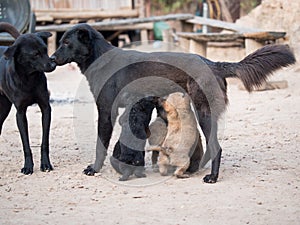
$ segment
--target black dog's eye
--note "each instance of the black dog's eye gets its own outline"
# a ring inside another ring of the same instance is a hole
[[[36,52],[35,54],[34,52],[34,57],[37,58],[41,56],[40,52]]]
[[[69,45],[70,41],[69,43],[69,40],[64,40],[63,43],[65,46]]]

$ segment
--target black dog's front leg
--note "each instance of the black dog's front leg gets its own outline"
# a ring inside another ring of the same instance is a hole
[[[204,159],[209,155],[212,160],[212,163],[211,174],[206,175],[203,179],[205,183],[214,183],[216,182],[218,178],[221,159],[222,150],[219,144],[217,134],[218,124],[217,126],[217,121],[213,119],[210,115],[201,115],[201,113],[199,117],[200,125],[200,126],[205,136],[207,149],[205,154]]]
[[[42,114],[42,126],[43,132],[42,136],[41,153],[41,161],[40,170],[43,171],[49,171],[53,170],[53,168],[50,162],[49,153],[49,135],[50,131],[51,115],[51,108],[49,104],[50,103],[48,103],[44,105],[40,104],[40,106]]]
[[[25,159],[24,166],[21,170],[22,173],[27,175],[33,173],[33,161],[32,154],[29,143],[28,130],[28,124],[26,116],[26,108],[21,108],[23,109],[17,109],[17,114],[16,116],[17,120],[17,124],[21,137],[23,147],[24,155]]]
[[[92,176],[96,173],[99,172],[102,167],[107,154],[107,150],[112,133],[113,129],[113,127],[111,119],[111,114],[110,110],[108,111],[100,110],[98,118],[98,135],[96,149],[96,158],[94,164],[88,166],[83,172],[87,175]]]

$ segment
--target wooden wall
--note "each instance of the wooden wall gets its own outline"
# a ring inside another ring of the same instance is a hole
[[[131,9],[132,7],[132,0],[30,0],[32,9],[34,10],[47,9],[73,9],[86,10],[91,9],[110,10]]]

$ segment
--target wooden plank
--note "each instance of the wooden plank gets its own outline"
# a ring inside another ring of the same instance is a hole
[[[118,26],[110,26],[102,27],[101,30],[131,30],[152,30],[153,28],[153,23],[143,23],[139,24],[128,25]]]
[[[219,1],[221,8],[222,13],[222,17],[226,19],[225,20],[229,22],[233,22],[233,20],[229,10],[227,6],[225,1],[223,0],[219,0]]]
[[[194,17],[192,14],[170,14],[170,15],[141,18],[125,19],[121,20],[107,21],[99,22],[89,23],[89,25],[99,30],[116,26],[134,25],[135,24],[145,23],[162,21],[175,20],[185,20],[190,19]],[[75,25],[69,24],[60,24],[62,25],[58,25],[38,26],[36,27],[36,31],[57,31],[62,32],[67,30],[74,26]]]
[[[183,32],[179,32],[175,34],[179,35],[178,36],[183,38],[190,39],[203,42],[224,42],[235,41],[239,39],[243,39],[244,38],[242,34],[236,33],[199,33]]]
[[[96,19],[114,18],[127,17],[125,18],[132,17],[138,17],[139,14],[137,10],[121,10],[113,11],[93,10],[69,10],[63,9],[65,10],[36,10],[35,13],[37,22],[38,21],[52,21],[58,19],[68,20],[79,19],[91,19],[98,18]]]
[[[204,33],[183,32],[179,32],[176,34],[180,37],[196,40],[200,41],[213,42],[225,42],[236,41],[240,40],[247,39],[257,40],[261,42],[269,40],[275,40],[284,37],[286,33],[284,32],[272,32],[262,31],[264,32],[243,33]]]
[[[226,22],[212,19],[200,17],[195,16],[193,19],[190,19],[185,22],[196,24],[205,25],[207,25],[213,27],[221,28],[227,30],[229,30],[237,32],[241,34],[243,34],[244,38],[256,39],[261,41],[266,40],[275,40],[284,37],[286,33],[284,32],[280,32],[266,31],[259,29],[249,28],[240,26],[233,23]]]
[[[274,40],[282,38],[286,35],[286,32],[270,32],[267,31],[263,32],[257,32],[245,33],[243,34],[245,38],[251,39],[255,39],[263,41],[270,40]]]
[[[128,30],[152,30],[153,28],[153,23],[142,23],[140,24],[126,25],[108,26],[100,27],[102,28],[98,30],[104,31],[108,31],[123,30],[121,31]],[[74,26],[76,24],[70,22],[70,25]],[[93,22],[86,22],[89,24],[95,23]],[[58,25],[52,25],[55,26],[60,26],[60,24],[56,24]],[[38,31],[38,27],[36,30]],[[57,30],[60,31],[60,29]],[[65,30],[61,31],[62,32]]]
[[[235,24],[235,23],[226,22],[218,20],[217,20],[201,17],[196,16],[192,19],[190,19],[185,22],[202,25],[208,25],[208,26],[220,28],[228,30],[235,31],[240,33],[251,32],[256,32],[263,31],[259,29],[249,28],[243,27]]]

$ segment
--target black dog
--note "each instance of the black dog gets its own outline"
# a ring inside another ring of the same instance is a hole
[[[128,179],[130,175],[135,174],[136,177],[145,177],[144,170],[145,163],[144,159],[145,153],[144,151],[146,140],[149,135],[149,122],[150,122],[153,109],[156,107],[158,98],[150,96],[150,97],[143,98],[133,105],[132,108],[129,104],[125,109],[125,111],[121,117],[120,116],[119,122],[122,128],[121,132],[120,139],[116,144],[114,148],[113,155],[110,159],[112,165],[116,171],[123,175],[119,180],[124,181]],[[131,138],[137,138],[139,141],[131,141],[130,142]],[[122,140],[129,142],[126,144],[122,143]],[[128,135],[132,135],[131,137]]]
[[[132,82],[138,79],[152,76],[163,77],[179,84],[190,94],[197,111],[200,125],[205,135],[207,146],[207,150],[212,160],[212,168],[211,174],[204,176],[204,182],[211,183],[216,183],[218,176],[222,149],[219,144],[217,136],[217,122],[220,114],[224,112],[228,101],[226,92],[227,86],[225,78],[234,77],[240,78],[249,92],[253,87],[259,86],[276,70],[294,63],[295,57],[288,47],[283,45],[268,45],[249,55],[241,61],[236,63],[214,62],[195,54],[175,53],[162,52],[160,53],[144,53],[133,51],[125,51],[115,48],[107,42],[106,42],[101,34],[87,24],[79,24],[65,32],[60,41],[60,45],[52,57],[59,66],[71,62],[76,62],[82,71],[86,76],[97,105],[99,114],[98,125],[98,137],[96,149],[96,162],[83,171],[86,175],[92,175],[100,170],[102,166],[107,153],[107,149],[110,140],[115,119],[112,112],[112,106],[116,97],[123,87]],[[112,72],[120,61],[124,63],[124,68],[114,72],[113,76],[106,80],[107,72]],[[142,92],[146,87],[140,87]],[[101,69],[96,68],[100,63]],[[185,71],[179,67],[184,66]],[[190,73],[193,75],[191,79]]]
[[[54,70],[56,65],[47,55],[47,47],[42,38],[47,38],[51,36],[51,33],[47,32],[42,32],[33,34],[15,35],[19,33],[14,27],[6,23],[0,23],[0,30],[10,33],[17,38],[13,45],[5,49],[4,54],[0,60],[0,133],[1,135],[2,126],[10,111],[13,103],[17,110],[17,116],[16,114],[18,128],[21,136],[25,159],[24,167],[22,168],[21,172],[25,174],[33,174],[33,161],[32,154],[29,143],[28,128],[26,113],[27,107],[35,103],[39,104],[42,114],[42,122],[43,132],[41,148],[41,162],[40,169],[43,171],[49,171],[53,169],[49,158],[49,135],[51,115],[51,110],[49,102],[49,96],[46,79],[44,72],[50,72]]]

